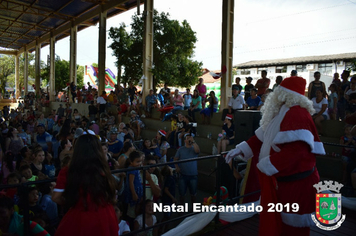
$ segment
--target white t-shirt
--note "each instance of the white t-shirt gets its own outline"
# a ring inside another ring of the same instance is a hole
[[[349,96],[354,93],[356,93],[356,90],[349,89],[345,94]]]
[[[97,98],[97,103],[100,104],[106,104],[106,102],[104,98],[100,96],[98,97]]]
[[[142,229],[142,219],[143,215],[141,214],[142,215],[138,215],[135,220],[136,221],[137,221],[139,225],[139,229]],[[153,224],[154,226],[157,222],[156,216],[154,215],[152,215],[153,220]],[[145,232],[148,234],[146,235],[150,235],[150,231],[152,234],[153,229],[149,230],[149,232]],[[146,223],[146,227],[150,227],[147,225]]]
[[[146,180],[145,188],[146,194],[146,200],[148,199],[153,200],[153,195],[151,187],[148,181]],[[157,185],[158,187],[159,183],[158,185],[158,179],[156,175],[154,174],[150,174],[152,179],[156,186]],[[141,177],[141,180],[143,180],[142,176],[142,172],[140,173]]]
[[[239,95],[234,99],[232,96],[229,101],[228,106],[229,106],[233,107],[231,108],[235,110],[236,109],[242,109],[244,104],[245,104],[245,102],[242,96],[240,95]]]
[[[189,107],[190,107],[190,103],[192,102],[192,95],[190,94],[186,94],[183,96],[184,100],[184,106]]]
[[[119,236],[123,235],[124,232],[130,232],[130,228],[127,222],[123,220],[121,220],[121,222],[119,224],[119,229],[118,234]]]
[[[313,99],[312,97],[313,106],[315,110],[315,113],[319,113],[322,109],[322,107],[324,104],[328,105],[328,102],[324,97],[321,102],[317,103],[316,101],[316,97],[314,97]],[[328,115],[327,109],[323,112],[323,115],[329,116]]]

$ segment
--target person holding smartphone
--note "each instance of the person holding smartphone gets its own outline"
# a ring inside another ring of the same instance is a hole
[[[191,203],[196,202],[197,184],[198,171],[197,170],[197,161],[193,161],[174,165],[176,166],[176,171],[180,176],[178,182],[178,186],[180,198],[180,202],[182,205],[185,201],[184,200],[188,187],[191,197]],[[185,145],[179,148],[174,158],[174,161],[190,159],[198,157],[199,153],[200,153],[200,149],[198,145],[194,140],[194,136],[189,133],[184,135],[184,141]]]

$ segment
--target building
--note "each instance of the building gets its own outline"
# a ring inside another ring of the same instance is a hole
[[[313,56],[289,58],[268,60],[250,61],[233,66],[237,69],[237,75],[242,79],[249,76],[254,79],[253,83],[261,77],[261,71],[265,69],[268,73],[268,76],[271,80],[271,87],[273,86],[276,76],[280,75],[284,78],[289,77],[291,70],[297,70],[299,75],[307,80],[307,84],[313,80],[313,75],[315,71],[319,71],[321,74],[321,79],[327,86],[331,83],[334,73],[338,72],[340,75],[344,69],[345,70],[351,69],[353,60],[356,60],[356,52],[350,53],[327,55]]]

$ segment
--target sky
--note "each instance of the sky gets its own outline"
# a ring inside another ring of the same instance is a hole
[[[233,65],[254,60],[261,60],[307,56],[335,54],[341,53],[356,52],[356,0],[235,0],[233,54]],[[160,12],[169,12],[171,18],[180,21],[186,20],[196,33],[197,41],[193,59],[203,63],[203,67],[212,70],[219,70],[221,66],[221,42],[222,0],[154,0],[154,8]],[[89,65],[98,61],[98,24],[77,33],[77,65]],[[136,8],[108,19],[107,24],[107,31],[112,27],[117,27],[123,22],[129,26],[131,22],[131,18],[137,10]],[[69,37],[56,42],[56,54],[62,59],[69,60]],[[106,54],[106,66],[116,74],[115,58],[108,47]],[[45,61],[49,52],[49,47],[47,46],[41,49],[41,59]],[[111,44],[111,39],[107,39],[107,46]],[[145,6],[141,5],[141,14]]]

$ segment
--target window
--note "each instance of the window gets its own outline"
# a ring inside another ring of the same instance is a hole
[[[276,73],[286,73],[287,71],[287,67],[285,66],[279,66],[277,67],[276,68]]]
[[[266,68],[258,68],[257,74],[262,74],[260,73],[264,70],[268,72],[268,69]]]
[[[307,68],[306,64],[304,65],[296,65],[296,68],[297,72],[307,72],[308,71]]]
[[[318,65],[318,70],[321,74],[328,75],[332,75],[333,64],[331,63],[323,63]]]
[[[242,69],[240,72],[241,75],[250,75],[251,71],[250,73],[250,70]]]
[[[352,71],[354,63],[355,65],[356,63],[356,62],[352,63],[354,62],[346,62],[345,65],[345,70],[349,70]]]

